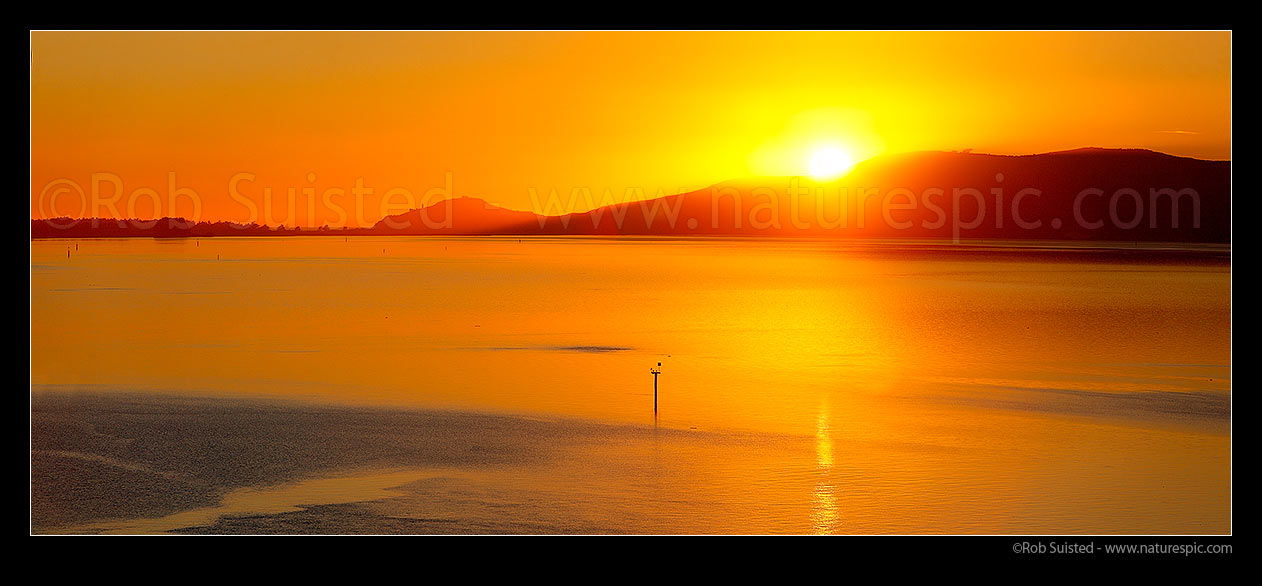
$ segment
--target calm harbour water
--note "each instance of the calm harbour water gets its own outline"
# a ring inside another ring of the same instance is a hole
[[[37,241],[31,244],[32,528],[35,532],[530,533],[1222,533],[1231,531],[1231,276],[1227,252],[881,243],[662,239],[311,238]],[[652,365],[662,362],[658,415],[654,415]]]

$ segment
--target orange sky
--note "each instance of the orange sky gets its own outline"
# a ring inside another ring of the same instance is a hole
[[[755,174],[805,174],[812,150],[835,144],[858,159],[886,152],[929,149],[1021,154],[1090,146],[1148,148],[1178,155],[1225,160],[1231,157],[1231,37],[1229,32],[974,33],[872,32],[322,32],[32,32],[31,37],[31,218],[65,215],[179,216],[290,225],[373,223],[382,216],[382,196],[394,187],[389,213],[442,196],[449,176],[453,195],[479,196],[508,208],[536,210],[554,189],[567,209],[572,188],[589,188],[572,207],[582,210],[599,204],[606,189],[614,201],[672,193]],[[229,182],[239,173],[251,174],[232,195]],[[357,181],[374,193],[356,198],[351,192]],[[270,213],[263,213],[264,188],[272,188]],[[288,212],[287,189],[294,190],[294,213]],[[92,198],[92,174],[97,172],[98,198]]]

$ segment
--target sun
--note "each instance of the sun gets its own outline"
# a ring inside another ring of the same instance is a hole
[[[885,142],[877,131],[876,121],[870,112],[847,108],[819,108],[799,112],[786,120],[778,132],[770,134],[750,152],[747,158],[749,171],[755,176],[785,176],[808,177],[817,182],[831,182],[843,177],[864,161],[882,154],[886,149]]]
[[[838,147],[829,146],[815,149],[811,154],[808,164],[808,171],[812,178],[819,180],[828,180],[840,177],[852,168],[855,162],[848,152]]]

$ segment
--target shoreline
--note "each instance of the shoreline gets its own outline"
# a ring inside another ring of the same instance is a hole
[[[1142,524],[1078,517],[1072,502],[1017,501],[1052,509],[1018,518],[996,516],[987,479],[960,474],[949,462],[973,461],[972,451],[897,436],[881,442],[846,440],[844,434],[809,436],[687,430],[552,418],[419,409],[359,407],[252,398],[233,399],[134,393],[32,391],[32,534],[156,533],[229,534],[656,534],[961,533],[1213,533],[1231,530],[1217,523],[1211,508],[1200,511],[1195,522],[1153,519]],[[1022,426],[1054,424],[1104,437],[1120,434],[1146,442],[1230,447],[1231,436],[1157,427],[1115,427],[1113,420],[1009,408],[986,410],[987,418]],[[912,454],[932,455],[946,468],[905,478],[897,469],[880,472]],[[1202,476],[1203,463],[1167,478],[1209,496],[1219,482]],[[1089,510],[1121,497],[1102,494],[1076,496]],[[879,488],[891,482],[907,488],[929,483],[893,500]],[[936,517],[892,514],[911,505],[931,507]],[[1068,481],[1053,473],[1043,491]],[[1223,488],[1229,515],[1229,475]],[[1104,454],[1107,463],[1126,454]]]

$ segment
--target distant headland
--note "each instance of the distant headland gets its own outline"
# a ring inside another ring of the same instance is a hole
[[[598,235],[766,237],[842,237],[1139,241],[1226,243],[1231,241],[1231,161],[1210,161],[1173,156],[1146,150],[1086,148],[1067,151],[1017,156],[935,151],[885,155],[864,161],[841,179],[825,182],[803,177],[770,177],[723,182],[703,189],[647,200],[618,203],[583,212],[555,215],[505,209],[475,197],[457,197],[384,218],[371,227],[333,228],[289,228],[227,222],[191,222],[178,217],[153,220],[49,218],[31,220],[31,238],[195,238],[208,237],[440,235]]]

